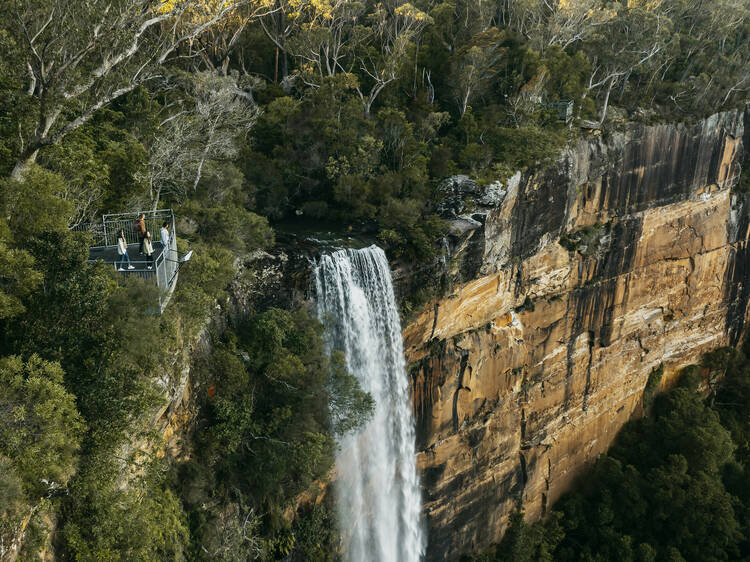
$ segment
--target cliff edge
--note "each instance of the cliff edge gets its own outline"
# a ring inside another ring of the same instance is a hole
[[[750,146],[750,111],[719,113],[693,125],[630,126],[626,131],[580,141],[554,164],[511,179],[506,186],[489,185],[478,199],[484,210],[457,217],[453,249],[446,271],[464,271],[447,296],[432,304],[405,328],[404,337],[417,429],[418,462],[423,475],[424,509],[429,528],[428,560],[454,559],[461,553],[480,550],[501,539],[510,514],[520,500],[529,519],[540,518],[591,461],[607,450],[625,421],[642,413],[642,394],[651,371],[664,364],[664,386],[679,368],[699,361],[702,353],[737,342],[744,330],[750,286],[748,267],[748,206],[745,196],[732,191],[740,176],[745,147]]]

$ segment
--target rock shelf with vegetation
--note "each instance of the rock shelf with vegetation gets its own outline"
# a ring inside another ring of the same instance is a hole
[[[694,373],[675,383],[680,371],[718,348],[735,347],[744,339],[750,281],[747,276],[750,19],[749,0],[495,2],[480,0],[357,2],[347,0],[8,0],[0,3],[0,459],[0,560],[334,560],[342,548],[329,490],[338,433],[365,423],[374,405],[338,354],[326,354],[322,324],[312,316],[307,258],[322,246],[295,234],[301,229],[330,232],[330,239],[375,241],[388,252],[404,322],[430,560],[476,554],[496,545],[498,559],[702,559],[738,559],[747,555],[744,421],[736,405],[746,402],[745,358],[730,350],[721,368],[706,366],[708,403],[697,398]],[[162,315],[148,314],[157,289],[143,280],[119,278],[110,265],[87,263],[91,236],[74,228],[108,213],[173,207],[180,251],[194,250]],[[697,437],[668,449],[646,438],[663,424]],[[667,507],[656,513],[651,485],[662,480]],[[599,486],[564,496],[583,473]],[[688,530],[666,527],[689,516],[696,518]],[[646,510],[660,525],[632,519]],[[617,432],[651,405],[649,416]],[[664,365],[660,383],[650,374]],[[709,522],[706,509],[722,508]]]

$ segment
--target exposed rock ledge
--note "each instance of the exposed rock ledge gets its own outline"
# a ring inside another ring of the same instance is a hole
[[[423,473],[425,512],[429,527],[429,559],[456,559],[459,553],[481,549],[500,539],[517,500],[521,499],[530,520],[542,516],[587,464],[608,448],[623,423],[641,412],[641,396],[650,371],[663,362],[668,375],[714,348],[737,342],[746,319],[749,283],[747,266],[748,214],[744,198],[730,191],[739,176],[743,150],[749,143],[750,113],[730,112],[713,116],[693,126],[637,126],[623,133],[581,142],[553,167],[526,175],[508,186],[498,205],[484,214],[482,226],[457,231],[452,264],[477,264],[468,282],[458,281],[450,295],[429,307],[404,329],[418,429],[419,464]]]

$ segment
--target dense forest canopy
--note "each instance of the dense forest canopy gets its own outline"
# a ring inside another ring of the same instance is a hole
[[[628,110],[634,119],[691,118],[744,103],[750,85],[749,3],[744,0],[541,1],[357,2],[346,0],[224,0],[186,1],[136,0],[79,3],[5,1],[2,6],[2,111],[0,154],[2,173],[18,178],[35,161],[64,179],[63,199],[71,204],[69,221],[87,220],[101,213],[203,199],[277,220],[300,216],[373,231],[396,252],[426,258],[442,225],[434,214],[437,183],[449,174],[462,171],[491,182],[555,154],[573,133],[559,122],[550,102],[573,100],[575,117],[604,121],[612,104]]]
[[[375,235],[394,257],[427,262],[445,228],[438,212],[441,179],[463,172],[483,183],[504,180],[518,170],[552,158],[577,135],[582,119],[601,125],[625,120],[689,120],[746,103],[750,86],[750,0],[504,0],[402,1],[301,0],[1,0],[0,9],[0,383],[0,559],[23,528],[27,531],[21,555],[29,557],[45,546],[45,528],[56,527],[54,550],[65,560],[327,558],[336,540],[335,523],[325,504],[292,524],[284,515],[299,494],[327,473],[332,463],[335,435],[361,423],[373,406],[337,357],[324,355],[320,324],[305,311],[252,310],[224,331],[207,329],[213,350],[200,370],[198,450],[189,462],[171,464],[155,451],[146,419],[163,401],[157,373],[172,373],[175,354],[196,337],[233,276],[234,257],[270,247],[289,219]],[[154,295],[143,282],[120,283],[105,266],[87,263],[88,236],[69,229],[104,214],[164,207],[176,209],[181,247],[195,248],[195,259],[182,271],[175,299],[162,316],[143,315]],[[715,481],[729,461],[723,457],[699,474],[677,458],[666,469],[692,486],[695,478],[725,508],[740,466],[723,492]],[[737,534],[746,524],[744,515],[724,529],[733,541],[726,552],[745,552]],[[573,101],[573,126],[557,119],[559,101]],[[599,472],[630,469],[617,456]],[[338,408],[334,423],[327,414],[329,402]],[[730,428],[740,452],[745,442]]]

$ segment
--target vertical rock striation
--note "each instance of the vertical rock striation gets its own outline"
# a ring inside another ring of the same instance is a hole
[[[738,342],[747,314],[750,284],[747,243],[750,226],[745,196],[731,192],[739,177],[750,113],[726,112],[692,125],[635,126],[624,132],[580,142],[555,164],[509,182],[500,203],[483,214],[483,226],[470,232],[481,243],[457,241],[453,261],[480,263],[472,280],[457,283],[450,294],[417,317],[404,331],[405,350],[409,364],[429,532],[428,559],[455,559],[459,553],[481,549],[500,539],[515,503],[521,500],[529,518],[541,517],[586,465],[607,449],[623,424],[641,411],[641,397],[650,371],[663,363],[670,383],[670,375],[715,347]]]

